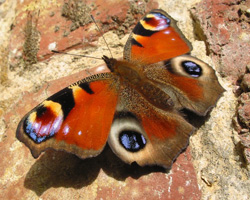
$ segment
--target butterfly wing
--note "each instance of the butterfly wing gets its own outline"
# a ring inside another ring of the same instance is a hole
[[[159,165],[169,169],[175,159],[186,147],[188,143],[189,137],[195,128],[183,118],[180,111],[185,108],[195,112],[200,115],[205,115],[209,109],[214,105],[224,90],[219,83],[214,70],[205,63],[196,58],[185,55],[179,56],[168,61],[155,63],[150,65],[141,65],[138,67],[128,63],[121,61],[116,65],[122,68],[118,71],[122,74],[121,84],[115,116],[111,129],[108,141],[111,148],[122,160],[130,164],[135,162],[142,166],[147,165]]]
[[[195,58],[188,55],[183,55],[191,51],[192,47],[190,43],[181,32],[176,25],[176,21],[169,16],[166,12],[156,9],[145,15],[135,27],[126,44],[124,52],[124,59],[137,64],[139,69],[143,69],[146,77],[151,80],[169,96],[176,109],[179,110],[186,108],[195,112],[200,115],[206,115],[207,111],[214,105],[224,90],[220,85],[213,69],[205,63]]]
[[[175,20],[162,10],[158,9],[153,10],[142,18],[133,30],[126,44],[124,51],[124,59],[130,61],[134,61],[147,64],[150,64],[165,60],[181,55],[185,54],[191,51],[192,47],[190,43],[181,32],[177,26]]]
[[[48,148],[52,148],[58,150],[64,150],[75,154],[79,157],[83,158],[95,156],[99,154],[105,146],[114,115],[117,101],[117,87],[120,85],[118,79],[110,73],[105,73],[103,74],[99,74],[88,77],[60,91],[47,99],[31,111],[23,118],[19,124],[16,135],[19,140],[26,144],[30,149],[35,158],[39,156],[41,152]]]
[[[110,148],[124,161],[130,164],[135,162],[142,166],[147,165],[159,165],[167,168],[171,167],[174,159],[187,147],[190,134],[195,129],[176,112],[170,108],[166,111],[156,107],[144,98],[141,93],[129,86],[129,84],[124,83],[121,88],[123,88],[120,92],[119,100],[108,140]]]
[[[163,91],[169,95],[171,99],[174,104],[175,109],[180,110],[184,108],[188,109],[200,115],[205,116],[207,112],[210,108],[214,106],[217,101],[222,94],[224,90],[218,81],[215,72],[212,67],[200,60],[194,57],[187,55],[183,55],[171,59],[170,61],[155,63],[157,64],[149,65],[144,67],[144,73],[147,78],[152,81]]]

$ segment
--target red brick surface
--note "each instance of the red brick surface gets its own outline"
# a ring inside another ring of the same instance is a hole
[[[76,5],[77,0],[67,1],[60,0],[52,1],[49,5],[45,5],[41,1],[38,7],[34,7],[34,2],[29,0],[24,0],[22,4],[18,0],[17,11],[17,15],[13,27],[10,45],[10,49],[12,52],[12,64],[17,64],[23,53],[24,42],[28,40],[24,30],[29,20],[31,20],[35,30],[39,32],[39,37],[37,41],[31,41],[31,45],[36,45],[37,42],[39,50],[37,54],[38,60],[42,60],[47,58],[52,55],[49,49],[49,45],[52,43],[57,43],[56,50],[60,50],[65,51],[71,49],[82,48],[93,45],[93,43],[101,34],[95,26],[91,30],[90,28],[94,23],[90,20],[86,20],[87,22],[85,26],[81,26],[73,31],[72,27],[74,24],[81,23],[81,18],[90,18],[91,13],[93,15],[98,25],[102,31],[104,33],[110,30],[117,30],[121,34],[126,34],[131,26],[135,24],[140,18],[142,14],[158,6],[156,2],[151,0],[149,3],[142,2],[144,3],[129,1],[125,1],[121,0],[117,1],[109,1],[97,0],[93,1],[87,0],[85,5],[83,2],[80,7]],[[61,10],[66,3],[68,3],[70,8],[69,11],[75,13],[80,12],[83,16],[77,16],[73,22],[67,17],[62,16],[64,12]],[[32,17],[31,19],[28,17],[29,13]],[[89,9],[89,11],[85,11],[84,9]]]
[[[198,20],[202,27],[208,46],[209,52],[208,52],[218,66],[219,72],[225,76],[229,76],[234,82],[242,75],[244,74],[246,65],[250,62],[249,51],[250,53],[250,21],[249,14],[246,12],[249,7],[249,0],[245,1],[225,0],[214,0],[212,1],[201,1],[192,11],[193,16]]]

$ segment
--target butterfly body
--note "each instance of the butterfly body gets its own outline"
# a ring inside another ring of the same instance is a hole
[[[131,34],[125,47],[123,60],[118,60],[102,56],[111,72],[93,75],[75,83],[53,95],[33,109],[22,119],[17,129],[17,138],[29,147],[34,157],[38,157],[41,152],[49,148],[70,152],[82,158],[92,157],[100,154],[107,142],[114,153],[127,163],[135,162],[142,166],[147,165],[159,165],[167,168],[171,166],[174,160],[187,145],[189,137],[195,129],[190,123],[185,120],[181,113],[181,109],[187,109],[203,117],[216,102],[224,90],[220,85],[213,69],[205,63],[196,58],[186,55],[192,49],[191,45],[177,27],[175,21],[162,10],[153,10],[140,21]]]
[[[139,63],[134,63],[126,61],[119,61],[114,59],[110,59],[106,57],[104,59],[112,73],[119,77],[119,81],[124,84],[124,82],[137,91],[154,106],[164,109],[171,109],[171,107],[173,103],[167,93],[163,91],[157,83],[152,81],[148,78],[147,78],[145,73],[144,70],[144,66],[143,66]]]

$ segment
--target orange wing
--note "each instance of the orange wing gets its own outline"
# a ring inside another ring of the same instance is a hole
[[[117,79],[109,73],[106,74],[98,74],[84,79],[62,90],[50,97],[35,108],[25,116],[19,124],[17,131],[17,138],[29,147],[34,157],[38,157],[40,153],[48,148],[67,151],[73,153],[82,158],[99,155],[106,143],[114,115],[117,102],[117,87],[119,83]]]
[[[150,64],[165,60],[181,55],[185,54],[191,51],[192,47],[190,43],[181,32],[176,25],[176,21],[172,18],[165,12],[162,10],[153,10],[145,16],[136,26],[126,44],[124,52],[124,59],[129,60],[136,61],[147,64]]]

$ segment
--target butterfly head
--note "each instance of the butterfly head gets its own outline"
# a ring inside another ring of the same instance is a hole
[[[102,58],[106,64],[108,68],[109,68],[111,72],[114,72],[116,70],[114,69],[117,61],[117,60],[113,58],[110,58],[104,55]]]

